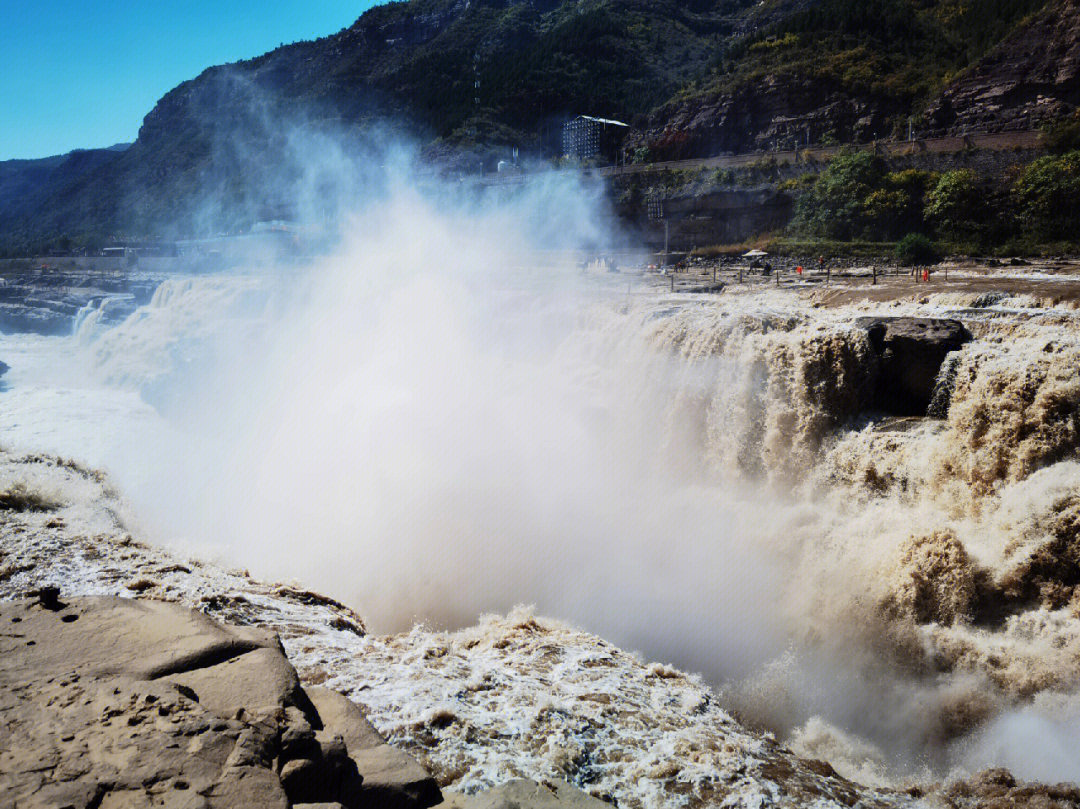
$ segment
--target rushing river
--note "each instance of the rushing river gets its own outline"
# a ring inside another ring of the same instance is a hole
[[[370,244],[298,271],[167,279],[148,303],[118,325],[106,326],[88,310],[70,337],[2,336],[0,357],[12,367],[3,381],[0,439],[6,446],[70,456],[107,470],[155,542],[195,546],[269,577],[293,577],[350,603],[380,631],[401,631],[418,621],[455,628],[523,602],[660,660],[703,674],[742,719],[868,783],[1000,763],[1040,780],[1080,779],[1075,732],[1080,606],[1075,551],[1080,516],[1079,334],[1071,312],[1031,308],[972,320],[977,339],[956,356],[956,382],[948,418],[895,425],[867,409],[865,387],[875,359],[852,311],[813,309],[803,298],[774,291],[691,300],[599,282],[558,261],[532,266],[509,248],[463,251],[453,227],[431,223],[427,241],[378,250]],[[932,300],[908,307],[914,314],[946,314],[971,301]]]

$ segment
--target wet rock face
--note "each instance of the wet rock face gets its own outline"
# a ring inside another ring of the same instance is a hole
[[[874,394],[874,407],[891,414],[906,416],[926,416],[933,400],[939,409],[943,406],[940,401],[942,395],[939,389],[935,401],[935,386],[946,356],[971,340],[972,336],[960,321],[947,319],[897,317],[865,317],[856,319],[856,326],[865,330],[878,360],[877,381]]]
[[[275,636],[259,630],[225,627],[199,613],[170,604],[105,597],[69,599],[51,597],[0,604],[0,795],[0,807],[189,807],[233,809],[286,807],[299,803],[338,802],[344,807],[394,806],[421,809],[442,800],[433,779],[406,754],[388,747],[353,704],[339,695],[321,697],[325,719],[303,691]],[[392,761],[393,766],[374,767],[368,759]]]
[[[158,284],[157,280],[132,278],[125,276],[80,270],[49,269],[9,273],[0,280],[0,331],[7,333],[33,333],[51,336],[71,334],[79,313],[88,303],[102,308],[102,323],[114,324],[121,322],[139,306],[147,302]]]

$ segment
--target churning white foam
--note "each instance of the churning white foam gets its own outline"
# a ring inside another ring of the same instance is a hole
[[[1076,442],[1067,420],[1080,392],[1065,373],[1074,357],[1072,326],[1028,325],[1023,341],[994,342],[994,325],[960,358],[962,373],[948,421],[899,433],[868,422],[866,386],[874,361],[865,338],[843,312],[826,314],[774,292],[695,301],[640,292],[581,273],[567,256],[538,249],[553,233],[545,213],[561,206],[560,224],[582,235],[596,230],[586,206],[563,188],[495,210],[448,210],[408,192],[393,196],[355,222],[340,251],[299,272],[278,270],[167,280],[148,305],[111,329],[85,315],[76,338],[1,338],[0,349],[12,367],[0,437],[108,466],[157,540],[195,543],[267,577],[294,577],[351,603],[379,630],[406,630],[416,619],[454,628],[522,602],[707,677],[743,718],[783,734],[809,753],[822,750],[868,780],[1017,758],[992,744],[1031,693],[1072,692],[1077,622],[1069,584],[1022,561],[1039,554],[1061,528]],[[925,582],[956,582],[948,594]],[[1044,328],[1059,342],[1046,352]]]

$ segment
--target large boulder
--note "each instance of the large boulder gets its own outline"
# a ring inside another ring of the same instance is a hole
[[[430,774],[409,755],[387,744],[370,723],[359,706],[336,692],[325,688],[312,687],[308,693],[326,732],[342,737],[350,757],[363,777],[362,783],[346,784],[343,800],[349,804],[368,805],[397,809],[414,806],[432,806],[441,800],[439,788]]]
[[[188,807],[233,809],[286,807],[298,803],[339,803],[347,809],[381,806],[388,780],[385,767],[366,764],[374,779],[369,787],[345,739],[356,740],[357,754],[382,748],[392,750],[413,791],[403,788],[394,794],[403,809],[422,809],[442,799],[434,782],[410,757],[386,745],[356,707],[339,695],[319,697],[334,725],[329,729],[305,692],[274,635],[259,630],[224,626],[201,614],[172,604],[107,597],[63,599],[46,590],[39,599],[0,603],[0,809],[30,809],[34,807]]]
[[[925,416],[934,397],[935,385],[946,357],[971,340],[972,336],[959,320],[949,319],[899,317],[864,317],[856,319],[856,327],[865,330],[878,360],[878,370],[874,398],[874,407],[894,415],[913,416]]]

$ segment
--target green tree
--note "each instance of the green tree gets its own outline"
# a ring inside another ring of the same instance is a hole
[[[811,191],[800,199],[798,206],[798,220],[805,229],[815,235],[838,239],[850,239],[862,236],[873,221],[867,209],[867,201],[871,194],[882,187],[885,172],[884,161],[868,152],[843,150],[818,177]],[[889,200],[881,200],[882,204],[888,206]]]
[[[1012,193],[1019,221],[1026,231],[1039,238],[1055,239],[1076,237],[1077,218],[1080,213],[1080,151],[1072,151],[1060,156],[1045,156],[1032,162],[1023,170],[1013,186]]]
[[[864,210],[866,217],[866,235],[875,239],[897,239],[906,233],[924,230],[923,206],[927,188],[937,179],[931,172],[912,169],[902,171],[889,173],[883,177],[881,187],[871,192],[864,201]]]
[[[908,224],[913,217],[913,203],[909,196],[902,191],[885,188],[880,188],[871,192],[864,201],[864,211],[866,222],[864,234],[873,238],[893,238],[909,230]]]
[[[933,226],[940,237],[953,240],[979,239],[987,231],[989,214],[985,185],[974,171],[967,168],[945,172],[926,196],[925,217]]]

